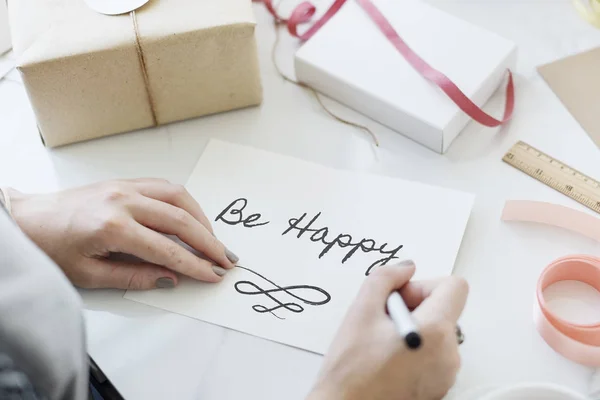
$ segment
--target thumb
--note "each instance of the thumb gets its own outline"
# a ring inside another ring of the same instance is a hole
[[[361,290],[360,297],[372,305],[379,307],[386,304],[387,299],[392,292],[399,289],[408,283],[415,273],[415,266],[413,260],[407,260],[394,265],[381,267],[371,274],[364,282]]]
[[[88,266],[90,274],[93,274],[93,288],[105,288],[128,289],[138,290],[158,288],[171,288],[176,286],[178,280],[176,274],[171,270],[152,264],[143,262],[137,263],[131,263],[118,261],[98,260],[93,260],[92,264]]]
[[[451,276],[442,280],[413,312],[415,319],[420,322],[445,320],[453,324],[457,322],[465,306],[469,289],[467,282],[463,279],[455,276]]]

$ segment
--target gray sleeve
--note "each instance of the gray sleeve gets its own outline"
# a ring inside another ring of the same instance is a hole
[[[81,301],[76,291],[57,266],[22,233],[0,205],[0,397],[11,399],[87,400],[87,377],[88,371]],[[10,398],[9,393],[16,395]]]
[[[0,399],[5,400],[45,400],[45,397],[38,394],[31,381],[27,375],[17,367],[9,356],[5,354],[0,354]]]

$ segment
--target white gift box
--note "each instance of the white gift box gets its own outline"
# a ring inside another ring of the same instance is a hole
[[[4,53],[12,48],[11,40],[8,22],[8,17],[7,6],[6,1],[0,0],[0,54]]]
[[[397,131],[439,153],[444,153],[470,119],[442,90],[419,74],[393,46],[355,0],[348,0],[337,13],[307,42],[297,52],[295,58],[296,77],[299,81]],[[377,7],[407,44],[424,60],[449,78],[477,105],[482,106],[505,80],[507,68],[513,68],[516,61],[516,45],[498,35],[455,17],[418,0],[372,0]],[[502,117],[502,110],[493,110],[498,119]]]

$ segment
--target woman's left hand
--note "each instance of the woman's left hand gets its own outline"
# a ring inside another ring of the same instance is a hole
[[[238,258],[215,237],[210,223],[200,206],[181,185],[175,185],[160,179],[137,179],[104,182],[51,194],[35,195],[23,194],[12,189],[7,190],[11,203],[13,217],[22,230],[63,269],[65,273],[77,287],[92,288],[148,289],[158,287],[174,287],[177,283],[179,273],[201,281],[219,282],[228,269],[233,268]],[[121,253],[135,256],[144,262],[129,262],[107,258],[114,253]],[[206,259],[202,258],[162,234],[175,235],[183,242],[204,255]]]

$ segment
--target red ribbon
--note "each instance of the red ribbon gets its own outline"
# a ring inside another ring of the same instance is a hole
[[[334,15],[335,15],[346,1],[347,0],[335,0],[334,2],[323,16],[317,21],[303,34],[298,34],[297,29],[298,25],[309,22],[316,11],[316,7],[312,3],[305,1],[298,5],[293,11],[288,20],[278,15],[273,5],[272,0],[252,0],[256,2],[263,2],[268,10],[278,22],[281,22],[286,24],[291,35],[305,41],[309,39]]]
[[[514,94],[514,85],[511,71],[507,69],[508,75],[508,81],[506,87],[506,97],[503,118],[499,120],[488,114],[473,102],[445,75],[428,64],[405,43],[387,20],[370,0],[356,0],[385,36],[414,69],[418,71],[422,76],[435,84],[464,112],[474,120],[487,127],[496,127],[506,122],[511,118],[514,108],[515,99]],[[294,9],[290,17],[286,19],[278,15],[272,4],[272,0],[252,0],[263,2],[268,10],[274,17],[278,21],[286,24],[291,35],[305,41],[311,38],[342,6],[347,0],[336,0],[323,16],[318,20],[303,34],[298,34],[297,27],[301,24],[309,22],[316,11],[316,7],[308,1],[304,1]]]

